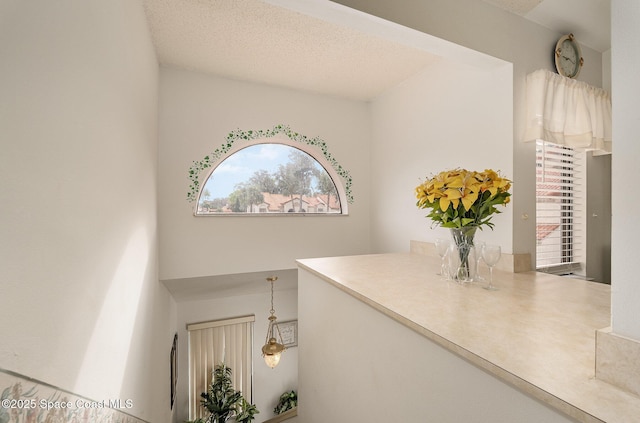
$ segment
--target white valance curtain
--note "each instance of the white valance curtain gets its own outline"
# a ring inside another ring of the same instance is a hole
[[[525,141],[533,141],[539,139],[578,149],[597,150],[602,153],[611,151],[611,97],[605,90],[591,86],[583,82],[564,77],[547,70],[538,70],[526,76],[526,118]]]

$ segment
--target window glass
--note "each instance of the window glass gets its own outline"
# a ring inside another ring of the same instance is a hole
[[[303,150],[282,143],[257,143],[241,149],[231,154],[214,167],[204,184],[198,199],[196,215],[271,214],[293,213],[314,214],[342,214],[343,210],[336,185],[331,175],[319,161]]]

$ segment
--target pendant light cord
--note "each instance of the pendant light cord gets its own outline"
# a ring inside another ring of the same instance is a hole
[[[271,305],[270,314],[273,315],[275,314],[274,305],[274,280],[271,280]]]

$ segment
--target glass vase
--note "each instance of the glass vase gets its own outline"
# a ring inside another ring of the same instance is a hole
[[[450,247],[449,258],[449,275],[452,280],[461,283],[468,283],[473,281],[476,276],[477,267],[476,252],[474,245],[474,237],[478,226],[468,226],[470,227],[454,228],[450,229],[453,241]]]

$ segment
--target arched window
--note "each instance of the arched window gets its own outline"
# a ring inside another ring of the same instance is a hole
[[[311,139],[291,131],[287,126],[278,126],[269,131],[237,131],[228,135],[226,144],[199,162],[195,162],[189,173],[192,182],[189,198],[196,201],[195,216],[264,215],[347,215],[347,203],[352,197],[350,193],[351,177],[329,154],[326,144],[317,138]],[[346,190],[343,186],[342,180],[346,181]]]

